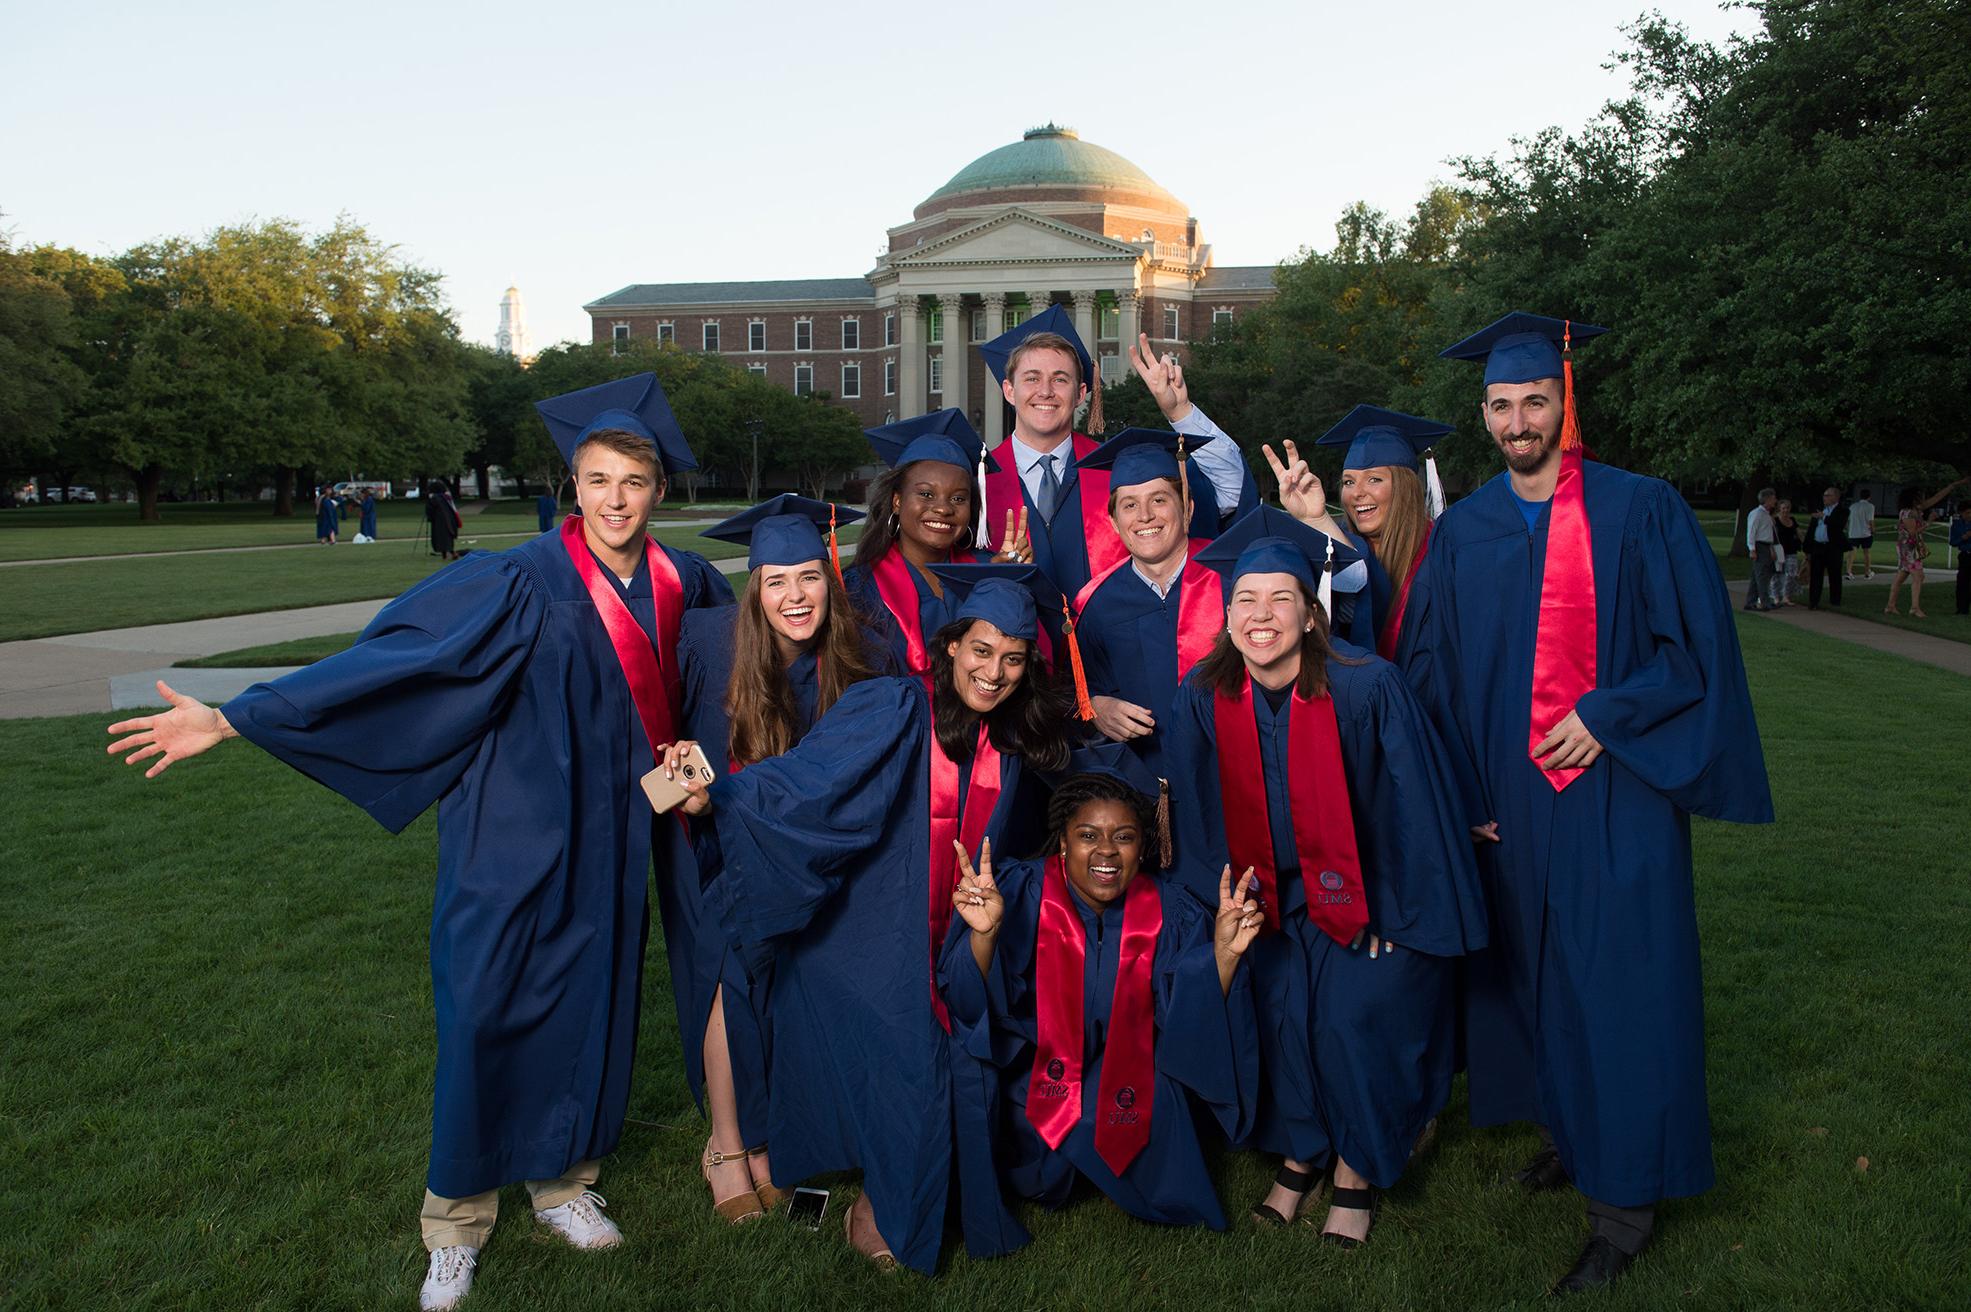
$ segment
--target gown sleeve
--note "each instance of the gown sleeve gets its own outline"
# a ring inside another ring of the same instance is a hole
[[[1486,789],[1484,773],[1476,765],[1481,758],[1469,736],[1469,717],[1461,713],[1465,705],[1455,633],[1455,599],[1451,594],[1451,550],[1445,542],[1441,519],[1436,537],[1412,583],[1399,636],[1396,662],[1439,735],[1468,829],[1496,820],[1498,813]]]
[[[1659,484],[1636,496],[1624,540],[1625,588],[1641,592],[1638,640],[1648,655],[1616,683],[1589,691],[1576,705],[1582,722],[1616,761],[1684,811],[1720,820],[1760,824],[1774,819],[1770,789],[1728,594],[1712,550],[1689,507]]]
[[[913,790],[922,769],[928,705],[912,679],[870,679],[850,687],[791,751],[716,780],[709,790],[725,869],[706,889],[736,944],[744,947],[801,930],[854,867],[855,860],[881,844],[898,808],[925,806]]]
[[[1012,1066],[1037,1038],[1030,1004],[1042,868],[1036,861],[1008,862],[994,874],[1006,906],[990,969],[982,974],[972,954],[970,929],[955,914],[940,961],[939,981],[952,1025],[953,1043],[976,1059],[1001,1068]]]
[[[513,697],[546,624],[547,600],[528,569],[506,553],[486,553],[447,567],[385,606],[349,649],[275,680],[254,685],[220,708],[236,731],[287,764],[352,801],[391,832],[399,832],[457,782]]]
[[[1216,906],[1218,878],[1229,856],[1222,815],[1211,692],[1189,675],[1176,692],[1166,728],[1165,764],[1170,773],[1171,811],[1175,881],[1200,902]]]
[[[1185,1087],[1209,1108],[1230,1140],[1240,1142],[1250,1133],[1259,1091],[1258,1029],[1253,989],[1248,964],[1241,959],[1228,991],[1221,991],[1213,942],[1213,916],[1182,887],[1165,889],[1166,922],[1158,944],[1156,971],[1156,1060],[1159,1071]]]
[[[714,564],[698,553],[659,544],[660,549],[668,553],[678,571],[685,609],[734,605],[735,597],[728,579]]]

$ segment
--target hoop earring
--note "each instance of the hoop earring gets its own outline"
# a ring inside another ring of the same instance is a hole
[[[893,511],[889,523],[889,531],[892,538],[896,537],[900,532],[900,519],[896,512]]]

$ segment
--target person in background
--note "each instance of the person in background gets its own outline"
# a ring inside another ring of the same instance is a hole
[[[1771,602],[1777,547],[1773,511],[1778,500],[1774,488],[1766,487],[1758,492],[1758,502],[1747,517],[1745,539],[1752,565],[1744,606],[1747,611],[1762,611],[1774,608]]]
[[[317,538],[319,543],[326,545],[336,544],[339,523],[340,505],[331,488],[323,487],[319,492],[316,503]]]
[[[1776,568],[1770,600],[1775,606],[1791,606],[1793,593],[1797,592],[1801,570],[1801,537],[1793,512],[1792,501],[1782,498],[1778,503],[1775,515]]]
[[[1807,542],[1809,561],[1809,610],[1819,610],[1824,578],[1832,605],[1840,606],[1843,579],[1842,556],[1848,545],[1846,528],[1850,515],[1841,504],[1839,489],[1830,485],[1823,493],[1823,507],[1813,514]]]
[[[431,553],[452,561],[458,559],[460,554],[455,550],[457,535],[463,522],[447,490],[441,482],[433,485],[425,499],[425,515],[430,527]]]
[[[552,486],[546,486],[536,499],[536,504],[539,533],[546,533],[553,529],[559,508],[557,489]]]
[[[1966,554],[1971,548],[1971,499],[1959,504],[1957,516],[1951,521],[1949,542],[1951,547],[1957,554],[1956,562],[1957,568],[1955,596],[1955,612],[1959,615],[1971,614],[1971,555]]]
[[[1873,522],[1876,512],[1876,508],[1865,489],[1850,506],[1846,528],[1848,543],[1846,579],[1856,579],[1855,560],[1858,553],[1862,558],[1867,578],[1873,578],[1872,560]]]
[[[360,505],[360,533],[373,541],[378,538],[377,509],[377,498],[373,489],[365,489]]]
[[[1884,614],[1897,615],[1901,585],[1907,578],[1910,586],[1910,617],[1928,618],[1921,608],[1920,596],[1929,548],[1926,535],[1928,524],[1937,517],[1933,508],[1952,491],[1967,480],[1961,477],[1927,499],[1918,501],[1913,490],[1903,494],[1897,520],[1897,571],[1891,582],[1891,588]]]

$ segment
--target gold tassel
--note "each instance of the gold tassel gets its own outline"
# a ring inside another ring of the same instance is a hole
[[[1095,713],[1088,689],[1084,666],[1075,629],[1075,624],[1067,599],[1063,597],[1064,636],[1068,646],[1078,717],[1085,722],[1094,721]]]
[[[1160,870],[1169,871],[1173,864],[1173,853],[1171,832],[1169,788],[1168,779],[1159,777],[1158,782],[1158,797],[1156,807],[1156,821]]]
[[[1088,435],[1099,435],[1103,433],[1105,425],[1103,414],[1103,388],[1098,367],[1092,380],[1087,431]]]

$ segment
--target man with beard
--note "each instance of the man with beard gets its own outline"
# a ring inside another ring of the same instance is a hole
[[[1691,814],[1753,824],[1774,816],[1729,600],[1714,554],[1690,510],[1668,484],[1584,459],[1571,385],[1570,341],[1603,333],[1603,328],[1515,312],[1442,353],[1485,364],[1482,417],[1508,468],[1441,516],[1412,593],[1400,660],[1463,769],[1466,807],[1480,854],[1491,920],[1490,947],[1471,958],[1464,997],[1471,1120],[1478,1125],[1530,1120],[1542,1129],[1543,1148],[1516,1177],[1530,1191],[1574,1185],[1587,1197],[1591,1238],[1557,1293],[1604,1286],[1625,1271],[1651,1235],[1658,1200],[1699,1194],[1715,1183],[1705,1087],[1701,984],[1689,827]]]

